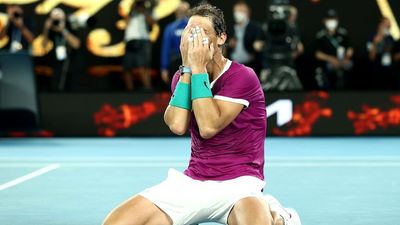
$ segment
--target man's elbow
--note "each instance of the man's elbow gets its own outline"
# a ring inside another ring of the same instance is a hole
[[[178,124],[173,124],[169,126],[169,127],[171,131],[172,132],[177,135],[181,136],[185,134],[187,129],[184,125]]]
[[[206,128],[202,128],[198,129],[200,130],[200,136],[204,139],[210,139],[214,137],[218,132],[218,130],[213,128],[207,127]]]

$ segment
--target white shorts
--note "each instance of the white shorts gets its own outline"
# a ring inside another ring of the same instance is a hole
[[[237,201],[247,197],[262,197],[262,190],[265,186],[265,182],[255,177],[249,176],[243,176],[231,180],[221,181],[201,181],[193,179],[174,169],[169,169],[168,178],[161,183],[145,190],[139,194],[152,202],[167,214],[172,220],[174,225],[188,225],[209,222],[214,222],[226,224],[230,212]]]

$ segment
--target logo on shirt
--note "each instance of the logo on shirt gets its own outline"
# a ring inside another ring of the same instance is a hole
[[[207,82],[205,81],[204,80],[204,84],[207,89],[210,89],[210,87],[209,87]]]

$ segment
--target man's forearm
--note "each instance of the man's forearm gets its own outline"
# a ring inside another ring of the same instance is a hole
[[[166,110],[164,116],[164,120],[167,125],[173,133],[180,135],[183,135],[186,131],[189,125],[190,118],[191,114],[191,111],[187,109],[181,108],[175,106],[169,105]],[[180,81],[178,82],[181,82],[187,85],[190,85],[190,75],[188,74],[184,74],[184,75],[180,77]],[[190,92],[186,94],[190,95]],[[191,97],[189,96],[185,96],[189,98]]]
[[[6,36],[8,27],[8,23],[7,25],[3,26],[0,32],[0,39],[4,38]]]
[[[33,43],[35,36],[34,38],[34,34],[25,26],[22,26],[20,29],[22,34],[26,41],[30,44],[32,44],[32,41]]]
[[[67,41],[70,46],[75,49],[78,49],[80,46],[80,40],[75,36],[67,30],[64,30],[62,33],[64,37]]]
[[[45,28],[44,28],[43,32],[42,47],[45,48],[46,48],[47,45],[49,41],[49,30]]]
[[[200,130],[201,131],[213,133],[217,132],[219,130],[222,121],[220,120],[221,116],[221,112],[216,102],[213,98],[201,98],[193,101],[192,105],[196,120]]]
[[[167,108],[164,115],[164,121],[168,127],[169,127],[172,132],[178,135],[184,135],[187,130],[189,125],[190,117],[190,111],[170,105]]]
[[[327,62],[331,62],[333,59],[335,57],[324,53],[320,51],[317,51],[316,54],[316,58],[319,60]]]

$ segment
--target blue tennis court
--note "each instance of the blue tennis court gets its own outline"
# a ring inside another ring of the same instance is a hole
[[[189,158],[190,138],[149,138],[101,139],[74,139],[0,139],[0,225],[91,225],[100,224],[108,212],[122,201],[147,187],[158,183],[166,177],[168,168],[173,167],[183,171]],[[266,143],[267,161],[265,171],[268,184],[265,191],[277,197],[284,205],[293,207],[299,211],[304,225],[358,225],[399,224],[400,216],[400,138],[302,138],[298,139],[276,138],[267,138]]]

